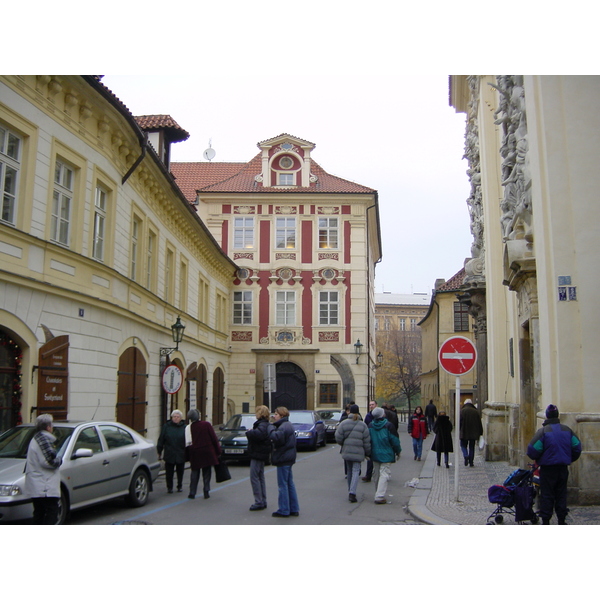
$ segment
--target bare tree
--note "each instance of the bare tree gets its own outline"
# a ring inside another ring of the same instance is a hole
[[[383,357],[382,363],[377,372],[376,389],[376,396],[390,402],[403,398],[407,399],[409,414],[412,410],[412,405],[420,396],[421,386],[420,382],[421,366],[421,354],[422,350],[420,330],[402,331],[394,330],[377,332],[377,346]]]

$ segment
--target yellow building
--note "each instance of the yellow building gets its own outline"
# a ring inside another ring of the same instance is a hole
[[[447,372],[438,365],[438,352],[444,341],[455,336],[465,337],[475,343],[473,321],[469,313],[468,306],[458,299],[466,272],[462,269],[447,281],[441,278],[436,281],[427,313],[418,324],[421,330],[422,350],[421,392],[424,406],[432,399],[438,410],[445,410],[455,425],[456,377]],[[482,404],[477,392],[476,379],[476,371],[472,370],[460,378],[460,397],[461,407],[468,398],[481,410]]]
[[[3,195],[0,225],[0,431],[30,420],[42,411],[73,419],[116,419],[155,439],[171,409],[195,406],[218,423],[223,419],[229,364],[229,323],[226,317],[235,265],[222,251],[168,173],[169,144],[188,138],[188,134],[167,116],[137,121],[123,104],[94,76],[0,76],[0,175]],[[167,361],[179,368],[184,383],[177,393],[165,394],[161,377]],[[174,344],[170,327],[178,322],[185,326],[183,342]]]
[[[580,459],[570,467],[569,490],[572,500],[583,504],[600,502],[600,412],[597,359],[600,354],[600,318],[597,299],[600,292],[597,274],[600,257],[600,171],[596,163],[600,152],[600,76],[451,76],[450,81],[450,103],[456,110],[467,114],[466,149],[472,193],[468,199],[474,240],[462,292],[466,297],[477,298],[475,309],[486,330],[487,398],[484,416],[487,443],[493,443],[494,456],[525,467],[527,444],[545,418],[545,407],[552,403],[559,407],[561,422],[571,427],[582,441],[583,451]]]

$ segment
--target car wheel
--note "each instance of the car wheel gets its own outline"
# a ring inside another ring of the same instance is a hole
[[[323,438],[321,444],[322,447],[325,447],[327,443],[327,436],[325,432],[323,434]]]
[[[135,472],[130,484],[128,497],[127,498],[129,505],[133,507],[140,507],[145,505],[148,499],[150,487],[150,482],[147,474],[143,469],[139,469]]]
[[[68,519],[69,513],[69,501],[68,496],[64,488],[61,488],[61,495],[59,501],[59,509],[57,521],[56,525],[62,525],[66,523]]]

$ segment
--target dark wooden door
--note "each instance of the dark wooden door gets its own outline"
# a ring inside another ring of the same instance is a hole
[[[272,405],[269,409],[273,410],[279,406],[284,406],[291,410],[306,410],[307,404],[306,377],[302,369],[293,363],[287,362],[276,363],[276,392],[271,393],[271,401]],[[268,404],[268,394],[265,394],[265,404]]]
[[[117,420],[142,434],[146,432],[145,420],[147,403],[146,398],[147,375],[146,362],[141,352],[136,348],[131,347],[125,350],[119,361],[117,399]]]
[[[212,417],[212,423],[216,425],[222,423],[224,419],[224,374],[221,368],[217,368],[213,375],[213,393],[212,402],[213,406]]]

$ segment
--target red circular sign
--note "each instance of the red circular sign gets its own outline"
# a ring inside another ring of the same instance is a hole
[[[445,341],[440,348],[438,357],[441,367],[450,374],[459,376],[467,373],[473,369],[477,359],[477,352],[473,343],[465,337],[455,336]]]

